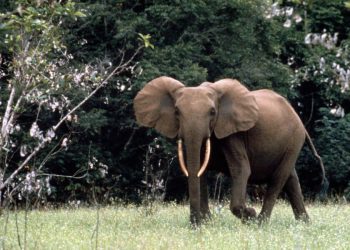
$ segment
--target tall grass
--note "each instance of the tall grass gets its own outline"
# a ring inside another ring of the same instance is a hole
[[[309,204],[307,208],[312,220],[311,225],[295,221],[289,204],[280,201],[275,207],[271,219],[267,224],[260,226],[254,224],[244,225],[230,213],[227,205],[218,213],[213,212],[213,219],[197,229],[192,229],[189,224],[189,209],[187,205],[164,204],[154,204],[151,213],[144,208],[131,205],[100,208],[98,225],[98,249],[242,249],[350,249],[350,204]],[[44,211],[30,211],[27,215],[27,232],[26,249],[95,249],[96,245],[95,233],[97,220],[95,208],[80,208],[78,209],[64,209]],[[0,248],[11,249],[19,249],[19,241],[23,241],[25,224],[25,211],[17,213],[13,212],[5,212],[0,218]]]

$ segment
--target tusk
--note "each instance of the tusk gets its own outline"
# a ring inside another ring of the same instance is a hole
[[[184,160],[182,144],[182,140],[180,138],[178,141],[178,155],[180,166],[181,169],[183,173],[184,173],[187,178],[188,176],[188,172],[186,168],[186,166]]]
[[[203,174],[206,169],[207,168],[210,156],[211,147],[210,138],[208,138],[206,142],[206,146],[205,157],[204,161],[197,175],[197,177],[199,177]]]

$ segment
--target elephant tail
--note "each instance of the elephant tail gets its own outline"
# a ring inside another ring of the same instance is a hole
[[[325,199],[328,190],[329,184],[329,182],[326,177],[324,164],[323,163],[322,159],[318,153],[314,145],[310,136],[306,130],[305,131],[306,137],[306,141],[313,154],[317,159],[321,168],[322,174],[321,190],[320,191],[319,196],[321,199]]]

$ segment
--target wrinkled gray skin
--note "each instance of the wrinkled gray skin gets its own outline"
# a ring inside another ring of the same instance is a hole
[[[215,169],[230,175],[232,179],[232,189],[230,208],[233,214],[244,221],[257,217],[255,210],[246,206],[245,201],[247,183],[267,183],[268,188],[263,201],[263,207],[258,217],[261,222],[270,217],[273,207],[280,192],[284,188],[290,200],[296,219],[309,220],[304,204],[298,177],[295,170],[295,164],[299,153],[305,141],[306,131],[299,117],[290,105],[284,98],[272,91],[268,90],[249,91],[236,80],[225,79],[212,83],[206,82],[197,87],[186,87],[178,81],[169,77],[159,77],[146,84],[134,99],[134,108],[137,121],[141,125],[154,128],[164,135],[170,138],[181,138],[185,145],[186,164],[189,175],[188,180],[190,207],[190,221],[197,226],[202,219],[210,216],[206,178],[206,172],[200,177],[196,177],[203,158],[203,145],[207,138],[211,138],[212,150],[208,169]]]

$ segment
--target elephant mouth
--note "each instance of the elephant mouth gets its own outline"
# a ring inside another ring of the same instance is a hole
[[[197,174],[197,177],[199,177],[203,174],[207,167],[209,162],[210,155],[211,149],[211,145],[210,138],[207,138],[206,143],[205,155],[203,163],[200,168]],[[180,167],[185,176],[187,177],[189,176],[185,162],[184,157],[183,150],[183,146],[182,139],[179,139],[178,142],[178,156]]]

